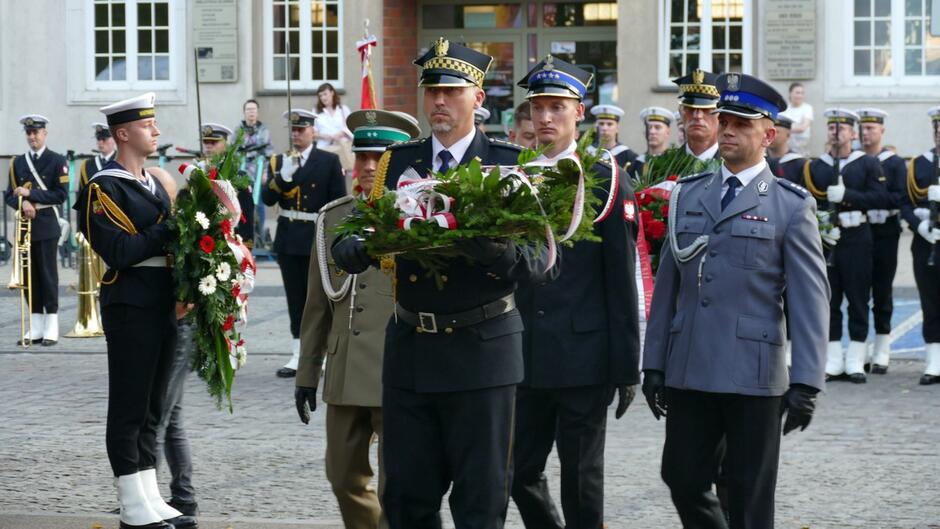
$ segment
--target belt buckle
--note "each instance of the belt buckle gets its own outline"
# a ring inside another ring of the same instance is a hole
[[[418,318],[420,327],[422,332],[433,333],[437,333],[438,331],[435,314],[431,313],[423,312],[418,312]]]

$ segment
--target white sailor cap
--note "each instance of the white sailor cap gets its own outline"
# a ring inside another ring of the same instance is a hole
[[[888,117],[888,113],[880,109],[867,107],[869,108],[860,108],[855,110],[855,112],[859,117],[859,123],[875,123],[884,124],[885,118]]]
[[[646,123],[656,121],[670,125],[675,117],[673,112],[663,107],[652,106],[643,109],[640,113],[640,119]]]
[[[825,110],[824,115],[828,123],[839,123],[854,124],[859,121],[859,115],[850,110],[842,108],[830,108]]]
[[[480,124],[488,121],[491,116],[491,112],[487,109],[483,107],[479,107],[474,109],[474,120],[475,124]]]
[[[674,119],[677,124],[681,124],[683,122],[682,117],[681,111],[677,111],[673,113]]]
[[[216,123],[207,122],[202,124],[201,130],[202,140],[207,141],[226,140],[234,133],[231,129],[223,125]]]
[[[32,130],[45,128],[49,122],[49,119],[39,114],[27,114],[19,118],[19,123],[23,125],[24,130]]]
[[[155,117],[155,93],[149,92],[143,95],[117,102],[101,108],[100,111],[107,116],[107,122],[109,126],[112,126],[133,121]]]
[[[928,109],[927,113],[930,118],[931,116],[932,121],[940,121],[940,105]]]
[[[314,126],[317,115],[309,110],[296,108],[289,111],[290,112],[285,111],[282,115],[283,118],[288,118],[292,128],[301,128]]]
[[[623,109],[614,105],[606,104],[594,105],[590,110],[591,114],[595,116],[596,119],[607,119],[619,122],[624,113]]]
[[[104,123],[98,122],[94,122],[90,125],[95,131],[95,135],[96,139],[104,139],[108,138],[112,136],[108,125]]]

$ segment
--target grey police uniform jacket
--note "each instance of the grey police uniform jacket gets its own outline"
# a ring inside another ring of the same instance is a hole
[[[721,212],[721,172],[689,177],[683,180],[678,205],[674,207],[678,248],[685,248],[698,237],[708,235],[707,247],[685,264],[676,264],[669,244],[665,245],[657,274],[645,344],[643,369],[664,371],[667,387],[707,392],[765,396],[781,396],[792,382],[822,389],[824,382],[824,359],[828,336],[829,288],[813,199],[805,189],[775,176],[767,168],[740,191],[739,195]],[[784,295],[789,306],[792,367],[788,376],[785,355]]]

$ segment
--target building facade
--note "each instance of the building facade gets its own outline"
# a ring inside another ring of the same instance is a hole
[[[377,35],[373,67],[376,96],[383,107],[420,114],[417,72],[411,61],[439,36],[461,41],[496,58],[486,81],[489,132],[499,134],[524,92],[514,84],[547,52],[595,71],[595,81],[584,102],[617,104],[626,110],[620,138],[639,152],[645,149],[638,112],[648,104],[676,108],[676,90],[670,79],[697,67],[718,71],[738,71],[762,76],[784,93],[792,81],[802,82],[817,116],[812,131],[812,153],[821,153],[826,134],[821,111],[830,105],[851,108],[877,106],[889,112],[886,140],[906,156],[916,155],[930,146],[930,126],[925,109],[940,103],[940,38],[930,33],[934,0],[572,0],[561,2],[542,0],[13,0],[0,2],[0,158],[25,150],[17,118],[24,113],[39,113],[51,118],[49,146],[59,151],[89,152],[94,144],[90,122],[102,120],[97,107],[147,90],[158,92],[158,123],[165,141],[189,148],[197,148],[197,105],[204,120],[237,125],[244,100],[255,97],[261,104],[261,120],[269,124],[277,149],[286,147],[288,130],[279,116],[286,107],[286,74],[290,63],[293,106],[313,107],[315,90],[323,81],[336,85],[349,108],[359,108],[362,69],[355,43],[367,33]],[[195,65],[199,61],[201,81],[198,102],[196,96]]]

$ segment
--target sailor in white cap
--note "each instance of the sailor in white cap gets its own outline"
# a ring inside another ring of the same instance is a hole
[[[95,122],[90,125],[95,132],[96,148],[97,152],[95,156],[83,159],[79,167],[79,189],[83,189],[90,179],[108,163],[113,159],[116,152],[116,145],[107,124],[99,122]]]
[[[29,149],[24,155],[12,157],[9,167],[9,184],[4,196],[6,204],[16,210],[22,196],[22,214],[31,221],[30,270],[32,282],[26,293],[31,301],[30,328],[28,335],[19,338],[18,345],[33,343],[49,346],[56,344],[58,339],[58,298],[57,243],[67,222],[61,220],[57,209],[67,198],[69,175],[65,157],[47,148],[46,143],[48,118],[37,114],[28,114],[19,119],[25,133]]]
[[[475,126],[479,129],[481,133],[486,133],[485,129],[485,125],[491,117],[491,112],[487,109],[482,106],[474,109],[474,122]]]
[[[267,184],[261,189],[261,199],[266,206],[280,205],[280,210],[273,247],[281,273],[286,295],[292,344],[290,361],[276,372],[277,377],[290,378],[295,376],[300,354],[300,327],[308,285],[307,281],[311,250],[315,235],[318,212],[325,204],[347,195],[347,187],[339,158],[336,154],[317,148],[314,142],[316,114],[304,109],[293,109],[282,116],[290,122],[293,153],[275,155],[270,158]]]
[[[641,110],[640,117],[644,127],[644,133],[647,145],[647,149],[645,153],[639,155],[630,168],[630,172],[634,177],[642,173],[642,168],[648,158],[662,154],[668,148],[671,135],[671,125],[674,118],[673,112],[663,107],[651,106]]]
[[[854,111],[840,108],[830,108],[824,112],[827,122],[830,150],[817,159],[805,163],[803,185],[816,197],[819,211],[828,210],[833,225],[839,228],[840,237],[834,245],[827,248],[828,276],[831,288],[830,307],[829,343],[827,349],[826,375],[829,380],[849,380],[854,383],[866,383],[864,367],[867,357],[868,316],[872,273],[872,232],[867,215],[867,210],[887,208],[888,195],[879,160],[851,147],[859,117]],[[843,315],[841,306],[844,298],[848,301],[848,327],[850,342],[847,350],[843,351],[841,343]]]
[[[590,112],[595,118],[596,133],[595,144],[601,148],[609,151],[615,158],[619,167],[627,170],[637,157],[636,153],[618,141],[618,132],[621,118],[624,114],[623,110],[615,105],[605,104],[592,106]]]
[[[156,151],[160,131],[156,124],[153,92],[101,108],[119,150],[117,156],[91,178],[79,195],[76,206],[79,228],[94,250],[104,261],[108,268],[101,280],[100,297],[108,357],[108,414],[106,430],[107,452],[115,478],[120,506],[120,528],[195,528],[196,520],[169,506],[161,497],[156,478],[156,429],[161,419],[168,372],[177,338],[177,316],[182,310],[176,305],[174,283],[166,248],[173,234],[167,220],[172,213],[171,198],[176,193],[169,175],[161,169],[144,167],[146,157]]]
[[[893,284],[898,262],[899,237],[902,231],[899,214],[901,205],[908,203],[907,184],[907,165],[904,159],[884,147],[885,120],[888,116],[887,112],[876,108],[860,108],[855,111],[859,116],[859,132],[861,146],[868,155],[878,158],[883,173],[888,194],[888,202],[881,208],[868,210],[867,214],[873,237],[872,294],[875,335],[870,368],[871,374],[886,374],[889,362],[891,322],[893,311]]]

